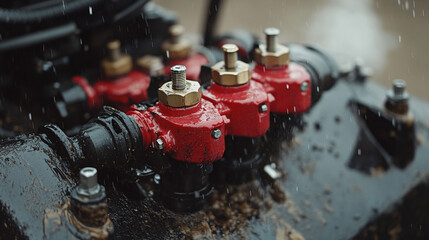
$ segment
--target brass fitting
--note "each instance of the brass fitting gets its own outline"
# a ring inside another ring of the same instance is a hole
[[[258,64],[263,65],[267,67],[283,66],[289,63],[290,55],[289,48],[280,44],[277,44],[277,35],[279,34],[279,30],[275,28],[265,28],[264,32],[266,36],[266,44],[260,44],[258,48],[255,49],[254,59]]]
[[[186,67],[181,65],[176,65],[171,68],[171,81],[163,84],[158,90],[158,97],[160,102],[166,106],[178,108],[182,107],[186,107],[194,105],[200,102],[202,93],[200,84],[198,82],[186,80]]]
[[[126,74],[130,72],[132,68],[132,59],[129,55],[121,53],[120,46],[120,40],[110,41],[106,46],[107,50],[107,57],[102,60],[101,65],[103,72],[106,77],[113,78],[121,76]]]
[[[191,45],[189,41],[182,37],[182,36],[184,32],[184,27],[181,25],[174,25],[169,28],[169,30],[170,38],[163,43],[162,46],[164,53],[168,59],[172,59],[172,60],[184,58],[188,56],[189,56],[191,49]]]
[[[229,86],[235,86],[244,84],[250,81],[250,70],[249,65],[241,61],[237,61],[237,55],[238,47],[234,44],[225,44],[221,47],[224,53],[224,61],[219,62],[213,66],[212,66],[211,70],[212,78],[214,82],[220,85]]]
[[[161,58],[156,56],[150,55],[146,55],[136,60],[136,67],[140,69],[142,71],[150,75],[151,76],[156,76],[163,75],[164,73],[164,66]]]

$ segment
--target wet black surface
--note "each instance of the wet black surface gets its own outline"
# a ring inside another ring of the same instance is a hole
[[[374,154],[378,148],[363,138],[359,114],[350,107],[350,101],[358,99],[371,105],[383,106],[385,90],[372,83],[362,85],[341,80],[335,87],[325,93],[318,104],[303,116],[304,128],[296,132],[293,139],[285,142],[266,137],[263,150],[264,164],[275,163],[282,176],[276,180],[257,180],[246,184],[217,187],[207,207],[196,213],[181,214],[172,212],[161,205],[151,177],[137,178],[100,171],[100,182],[105,186],[108,197],[110,218],[114,222],[116,239],[217,238],[276,239],[347,239],[354,237],[369,236],[387,239],[397,232],[385,233],[395,228],[397,222],[403,231],[396,237],[413,236],[424,239],[429,234],[411,223],[413,216],[418,216],[418,223],[424,224],[428,218],[424,213],[426,204],[412,199],[423,198],[429,173],[429,163],[427,159],[429,152],[429,104],[412,98],[410,106],[415,118],[418,143],[413,160],[403,168],[398,168],[384,154]],[[28,235],[33,239],[40,239],[43,235],[43,221],[46,209],[58,209],[67,199],[69,189],[73,186],[68,173],[59,174],[49,169],[59,169],[56,153],[48,148],[38,137],[30,136],[2,145],[0,158],[2,183],[0,188],[1,212],[9,227],[2,227],[3,237]],[[401,215],[408,212],[413,213],[397,220],[395,212]],[[372,230],[375,223],[379,232]],[[373,163],[383,162],[382,167]],[[391,227],[382,227],[391,222]],[[404,201],[404,196],[410,192]],[[42,149],[47,151],[33,151]]]

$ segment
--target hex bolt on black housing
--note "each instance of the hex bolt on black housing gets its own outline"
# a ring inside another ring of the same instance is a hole
[[[80,182],[78,186],[71,192],[71,205],[70,209],[74,216],[84,225],[88,227],[100,227],[110,222],[108,214],[108,207],[106,195],[104,187],[98,184],[97,179],[97,169],[90,167],[85,167],[80,172]],[[113,224],[110,229],[113,234]]]
[[[388,91],[385,103],[383,108],[359,101],[354,102],[357,111],[360,118],[365,124],[370,133],[371,137],[377,141],[387,153],[395,165],[401,168],[404,168],[413,160],[417,143],[416,138],[415,123],[413,114],[409,111],[408,98],[408,94],[405,90],[406,83],[402,80],[395,80],[393,83],[393,90]]]

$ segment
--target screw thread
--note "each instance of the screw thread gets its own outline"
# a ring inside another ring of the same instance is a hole
[[[182,65],[176,65],[171,68],[171,72],[172,88],[175,90],[184,90],[186,87],[186,67]]]

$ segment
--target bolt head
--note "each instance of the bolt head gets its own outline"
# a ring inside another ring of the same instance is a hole
[[[98,185],[97,176],[97,169],[92,167],[86,167],[80,170],[80,187],[84,189],[90,189]]]
[[[94,197],[98,195],[100,191],[100,185],[98,184],[97,175],[97,169],[92,167],[86,167],[80,170],[80,180],[79,185],[77,189],[78,194],[82,196],[89,197],[89,198]]]
[[[406,86],[406,82],[404,80],[400,79],[397,79],[393,81],[393,88],[395,95],[402,95],[405,91]]]
[[[264,103],[260,105],[259,108],[259,112],[263,113],[264,112],[268,111],[268,106]]]
[[[304,92],[308,91],[309,84],[307,83],[309,82],[303,82],[300,87],[301,91]]]
[[[157,149],[162,150],[164,149],[164,143],[162,139],[157,139],[155,143]]]
[[[222,47],[223,52],[226,53],[233,53],[238,52],[239,49],[238,48],[235,44],[224,44]]]
[[[266,28],[264,31],[265,35],[268,36],[276,36],[280,34],[280,33],[279,29],[271,27],[270,28]]]
[[[408,101],[409,97],[409,96],[405,89],[406,89],[406,83],[404,80],[400,79],[397,79],[393,81],[393,89],[388,91],[387,94],[387,100],[393,102],[391,103],[398,102]]]
[[[186,67],[182,65],[176,65],[170,68],[170,69],[172,73],[181,73],[186,71]]]
[[[221,130],[217,129],[213,129],[215,130],[212,130],[211,134],[214,139],[219,139],[221,136],[222,135]]]

